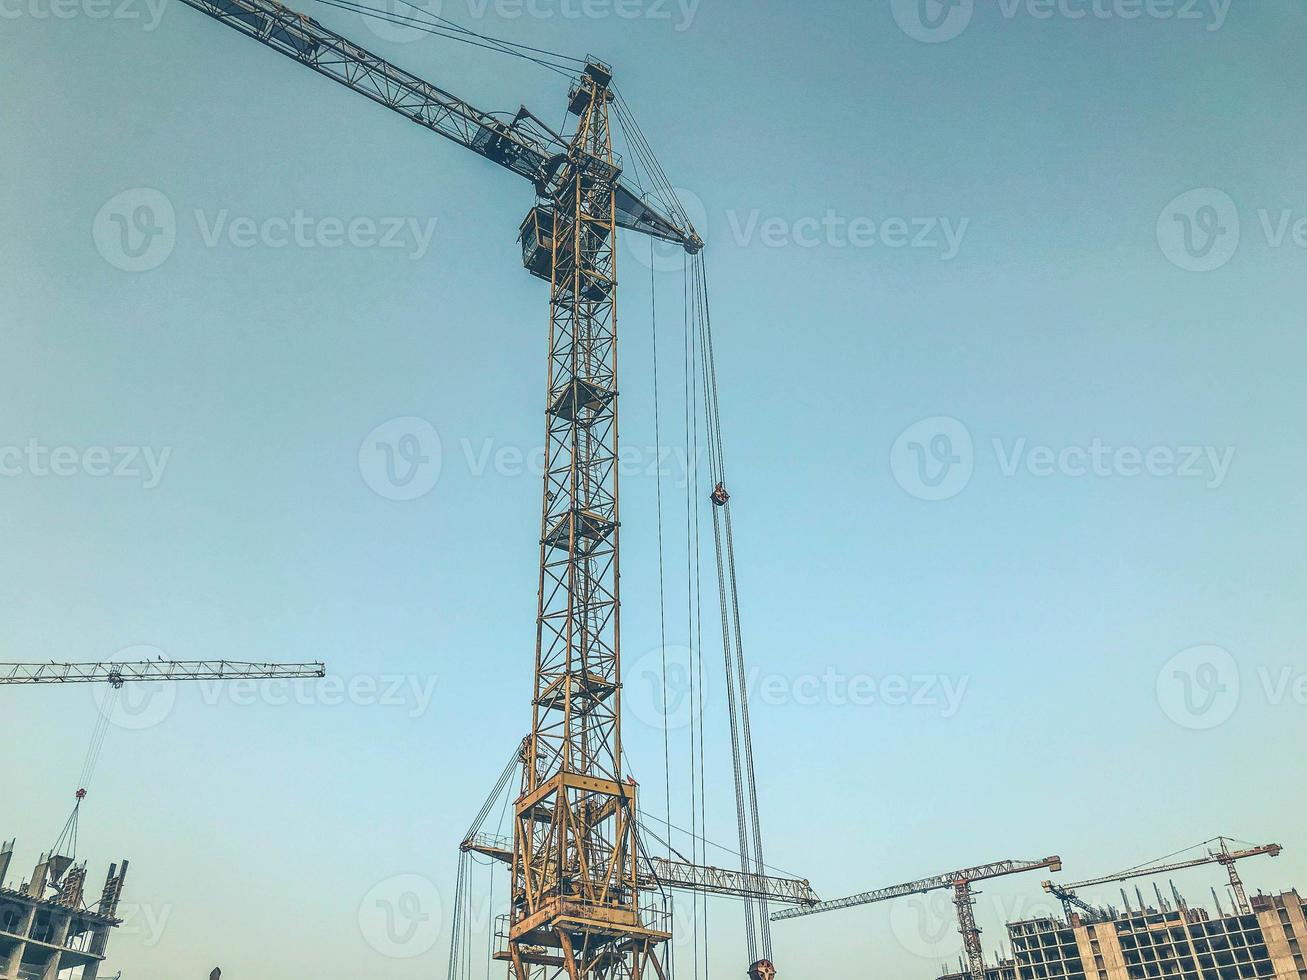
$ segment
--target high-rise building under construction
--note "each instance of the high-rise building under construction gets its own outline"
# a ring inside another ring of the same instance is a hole
[[[1184,980],[1307,980],[1307,966],[1302,945],[1307,939],[1307,911],[1297,890],[1280,894],[1251,896],[1248,910],[1212,913],[1188,905],[1177,895],[1174,903],[1159,899],[1158,906],[1099,914],[1073,914],[1067,919],[1044,917],[1009,923],[1011,958],[988,969],[993,980],[1152,980],[1157,977]],[[961,973],[941,980],[970,980]]]
[[[8,888],[6,880],[13,853],[14,841],[0,845],[0,980],[54,980],[75,975],[81,980],[95,980],[103,961],[111,931],[120,924],[117,913],[128,866],[127,862],[111,866],[99,899],[88,904],[84,894],[87,871],[85,862],[77,863],[74,858],[57,853],[57,848],[41,856],[29,879],[16,888]]]

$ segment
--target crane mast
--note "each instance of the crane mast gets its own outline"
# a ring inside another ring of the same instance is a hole
[[[616,233],[615,165],[609,121],[611,71],[591,60],[570,95],[570,110],[579,120],[552,194],[531,213],[523,230],[524,257],[530,270],[544,279],[547,268],[551,289],[546,421],[546,459],[542,512],[533,722],[516,813],[510,927],[506,952],[515,978],[638,978],[665,975],[659,950],[670,937],[664,922],[649,922],[641,901],[636,785],[624,777],[622,750],[617,400]]]

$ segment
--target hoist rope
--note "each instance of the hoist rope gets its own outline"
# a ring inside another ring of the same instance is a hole
[[[520,58],[572,78],[576,72],[575,67],[557,64],[544,59],[551,58],[583,65],[581,59],[478,33],[405,0],[398,1],[413,10],[415,15],[397,13],[350,0],[316,0],[324,5],[363,15],[370,18],[417,30],[427,34]]]
[[[765,869],[749,701],[748,677],[743,643],[729,494],[712,508],[727,681],[728,706],[731,716],[732,750],[743,870],[762,875]],[[702,254],[691,257],[698,322],[711,476],[715,486],[724,491],[727,482],[706,270]],[[773,959],[768,901],[761,897],[755,910],[753,903],[746,904],[747,935],[752,958]]]
[[[84,759],[83,767],[78,779],[78,788],[88,788],[96,772],[112,722],[113,715],[117,708],[120,695],[119,689],[110,687],[100,702],[98,715],[96,719]]]
[[[652,373],[654,424],[654,444],[658,570],[659,625],[660,635],[661,689],[663,720],[664,785],[667,821],[670,825],[672,815],[670,730],[671,724],[668,680],[667,627],[661,460],[662,456],[661,421],[657,331],[657,287],[653,238],[649,239],[650,271]]]

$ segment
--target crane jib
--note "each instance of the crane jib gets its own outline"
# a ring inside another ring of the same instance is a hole
[[[271,0],[183,0],[186,4],[352,90],[461,145],[532,182],[542,197],[551,178],[551,162],[569,149],[555,135],[521,127],[522,113],[510,124],[477,109],[436,86],[402,70],[308,17]],[[619,171],[614,169],[616,224],[621,228],[680,245],[692,254],[701,250],[703,242],[683,218],[673,219],[619,179]]]

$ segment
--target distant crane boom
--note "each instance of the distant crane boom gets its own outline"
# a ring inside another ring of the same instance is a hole
[[[773,915],[771,920],[778,921],[866,905],[952,887],[959,881],[976,882],[1046,868],[1059,870],[1061,866],[1060,858],[1052,857],[1039,861],[1008,860],[966,869],[863,893],[846,898],[822,902],[810,907],[784,910]]]
[[[979,866],[859,894],[847,898],[818,903],[810,907],[789,909],[773,914],[772,922],[866,905],[947,888],[952,888],[959,919],[959,931],[963,939],[969,975],[973,980],[985,980],[986,972],[980,929],[976,923],[972,887],[973,883],[1041,869],[1060,871],[1063,864],[1058,856],[1051,856],[1039,861],[1007,860]]]
[[[1236,867],[1236,862],[1258,856],[1278,857],[1284,848],[1278,844],[1268,844],[1234,851],[1230,850],[1226,838],[1220,837],[1206,842],[1202,845],[1219,844],[1219,850],[1211,851],[1205,856],[1172,863],[1146,865],[1113,874],[1074,883],[1060,884],[1049,881],[1043,883],[1044,889],[1062,900],[1065,906],[1069,902],[1085,909],[1085,904],[1074,895],[1077,890],[1105,884],[1118,883],[1137,878],[1168,873],[1207,865],[1220,864],[1226,868],[1241,912],[1246,913],[1252,910],[1245,889]]]
[[[107,683],[117,689],[129,682],[154,681],[321,678],[325,676],[325,666],[321,662],[289,664],[263,664],[220,661],[147,661],[123,663],[14,663],[0,664],[0,684],[19,685],[72,683]]]

